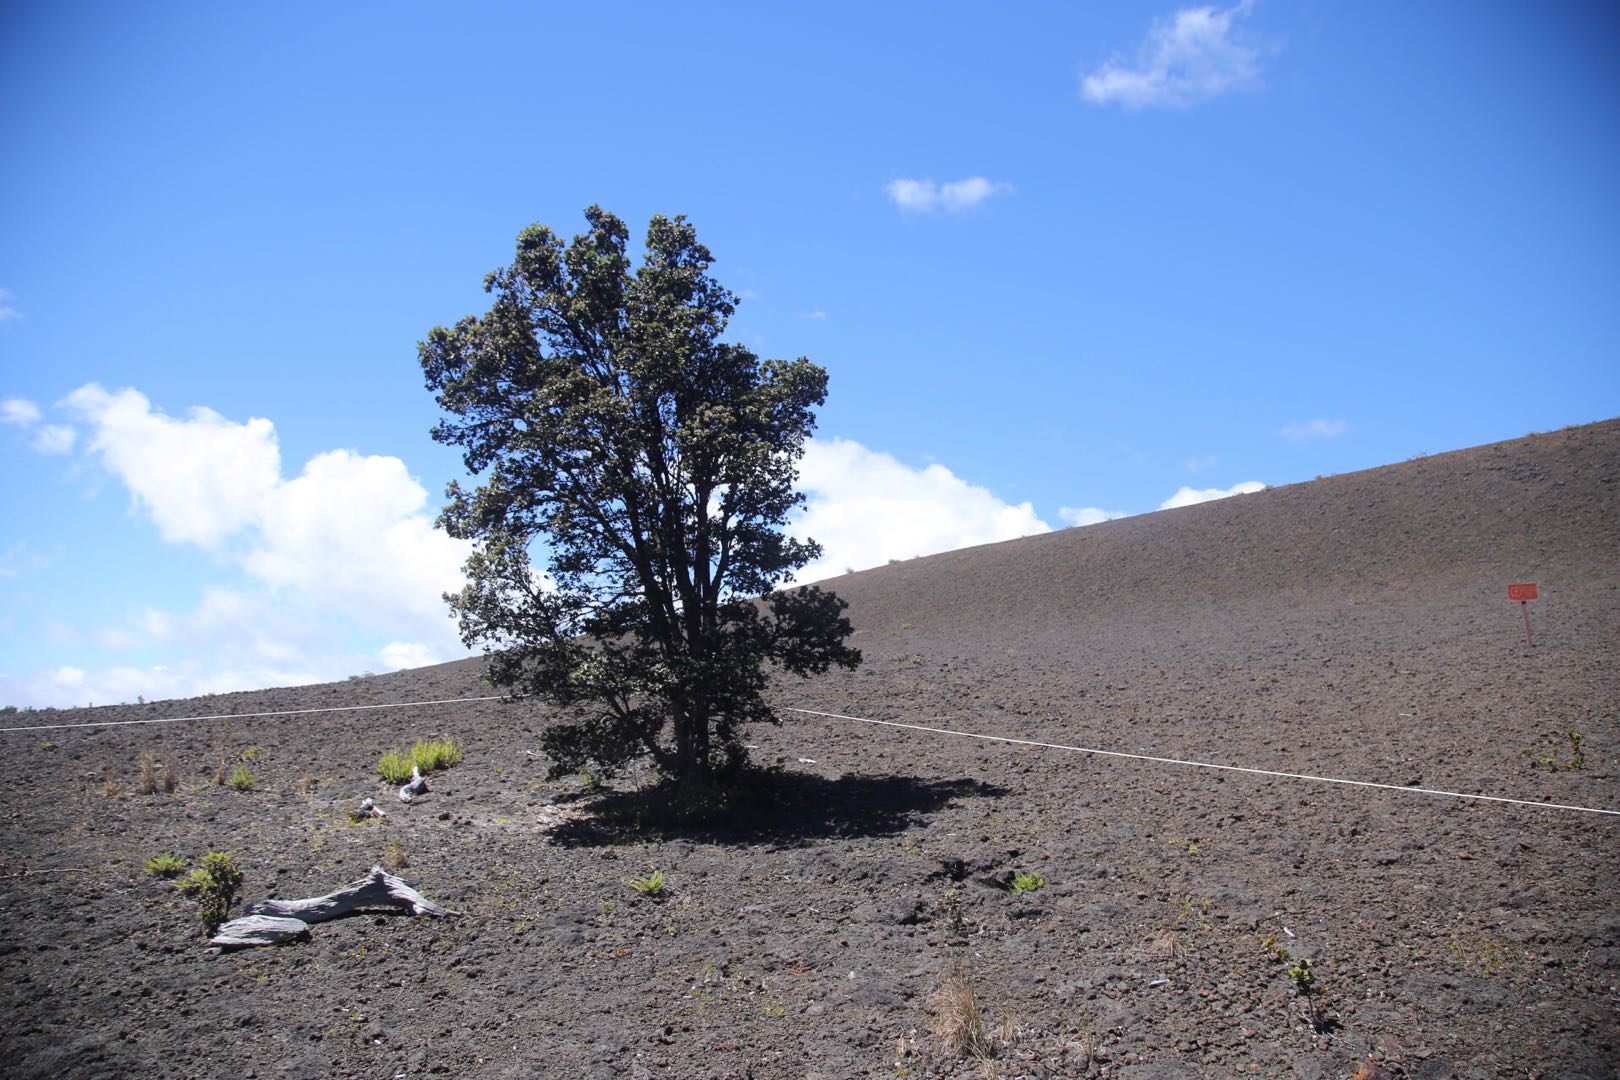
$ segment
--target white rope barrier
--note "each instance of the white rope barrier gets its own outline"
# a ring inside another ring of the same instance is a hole
[[[798,708],[778,706],[779,711],[973,739],[1169,765],[1201,768],[1271,777],[1386,790],[1418,794],[1519,805],[1543,809],[1560,810],[1620,817],[1620,810],[1599,808],[1506,797],[1466,793],[1419,787],[1288,772],[1091,748],[971,732],[893,721],[880,720]]]
[[[1359,780],[1107,750],[871,718],[776,705],[778,711],[977,740],[1175,766],[1199,768],[1261,776],[1451,798],[1620,817],[1620,810]],[[0,728],[0,734],[22,732],[290,716],[484,702],[505,700],[504,694],[418,701],[319,707],[254,712],[19,726]]]

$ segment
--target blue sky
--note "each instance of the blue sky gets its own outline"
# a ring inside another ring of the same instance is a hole
[[[481,282],[534,220],[571,235],[598,202],[641,231],[652,213],[688,213],[741,303],[731,331],[764,355],[809,357],[829,369],[832,390],[804,470],[806,530],[827,545],[826,573],[1256,486],[1284,484],[1620,414],[1620,64],[1620,15],[1600,4],[1256,2],[1209,6],[1142,3],[1025,5],[1012,15],[969,4],[785,5],[399,5],[10,4],[0,16],[0,477],[0,703],[72,705],[325,679],[456,656],[456,640],[438,599],[465,553],[430,525],[458,458],[427,438],[436,414],[414,354],[429,328],[484,308]]]

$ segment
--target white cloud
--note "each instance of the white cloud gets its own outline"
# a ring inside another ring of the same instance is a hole
[[[1264,490],[1267,485],[1258,481],[1246,481],[1225,489],[1211,488],[1198,490],[1185,485],[1159,506],[1161,510],[1173,509],[1225,498],[1241,494],[1249,494]]]
[[[377,659],[384,671],[391,671],[424,667],[435,664],[444,659],[438,652],[429,646],[419,642],[392,641],[377,653]]]
[[[800,465],[799,487],[809,500],[789,529],[796,537],[813,537],[824,548],[823,558],[799,572],[798,581],[809,582],[890,561],[1051,531],[1028,502],[1011,506],[984,488],[967,483],[940,464],[914,469],[884,453],[873,451],[854,441],[835,439],[810,441]]]
[[[50,455],[58,455],[70,453],[75,444],[77,436],[76,430],[69,426],[50,424],[42,427],[36,434],[30,445],[37,452]]]
[[[235,667],[187,659],[173,665],[115,666],[93,672],[66,664],[29,678],[0,677],[0,699],[39,706],[74,707],[194,697],[258,687],[303,685],[331,678],[310,668],[257,666]]]
[[[204,407],[193,407],[188,418],[180,421],[153,410],[147,397],[130,388],[111,393],[93,382],[71,393],[64,403],[92,427],[89,446],[128,487],[136,504],[148,512],[165,540],[216,549],[228,537],[255,523],[265,499],[280,484],[280,455],[271,421],[255,417],[244,424],[235,423]]]
[[[1090,507],[1075,508],[1071,507],[1061,507],[1058,512],[1059,518],[1072,526],[1087,526],[1131,516],[1128,511],[1116,511]]]
[[[1333,438],[1349,430],[1349,424],[1343,420],[1316,418],[1306,422],[1293,421],[1284,426],[1281,432],[1284,438],[1294,442]]]
[[[7,398],[0,402],[0,422],[8,423],[26,427],[38,421],[41,417],[40,409],[34,402],[21,398]]]
[[[1219,464],[1219,460],[1214,454],[1190,457],[1186,462],[1186,467],[1189,472],[1196,473],[1214,467]]]
[[[399,458],[335,450],[313,456],[296,477],[284,479],[274,425],[264,418],[238,423],[200,406],[179,419],[164,414],[133,388],[112,392],[92,383],[71,393],[64,404],[86,422],[89,450],[128,488],[137,512],[151,519],[166,542],[197,545],[246,574],[240,585],[207,588],[195,609],[183,613],[148,608],[93,635],[102,649],[154,651],[191,658],[195,671],[173,663],[160,678],[133,667],[98,674],[100,699],[115,700],[112,691],[139,684],[156,693],[209,693],[219,685],[205,671],[216,668],[233,672],[234,689],[340,677],[373,664],[383,654],[412,666],[465,655],[441,595],[462,587],[462,564],[471,548],[435,528],[426,492]],[[61,681],[53,676],[35,687],[57,693]],[[354,644],[385,633],[386,646]]]
[[[1133,62],[1114,57],[1082,80],[1083,99],[1098,104],[1119,103],[1128,108],[1189,106],[1253,82],[1259,74],[1259,50],[1234,39],[1233,19],[1247,14],[1251,2],[1245,1],[1223,11],[1207,6],[1179,10],[1167,21],[1155,21]]]
[[[65,454],[71,451],[77,438],[77,432],[69,426],[50,424],[39,429],[30,444],[33,449],[44,454]],[[28,399],[13,397],[0,401],[0,422],[12,424],[28,429],[40,421],[42,414],[38,405]]]
[[[887,184],[884,189],[892,201],[904,211],[930,213],[939,210],[955,213],[971,208],[998,194],[1010,193],[1013,189],[1010,183],[991,181],[983,177],[973,177],[937,185],[933,180],[897,179]]]
[[[8,290],[0,289],[0,324],[16,319],[22,318],[22,313],[8,302],[15,298]]]

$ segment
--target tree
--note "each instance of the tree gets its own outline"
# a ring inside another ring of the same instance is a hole
[[[682,812],[700,808],[746,764],[743,725],[780,720],[764,697],[771,665],[801,677],[859,663],[843,601],[819,587],[781,588],[821,550],[783,533],[789,513],[804,500],[793,488],[798,461],[826,392],[826,372],[806,359],[762,361],[744,346],[720,340],[737,300],[708,274],[713,259],[683,216],[651,219],[641,264],[632,267],[623,221],[595,206],[585,211],[590,230],[566,244],[541,224],[519,233],[514,262],[484,280],[495,300],[486,314],[432,330],[418,348],[426,379],[445,415],[432,431],[437,441],[463,448],[466,469],[482,482],[471,492],[452,482],[440,523],[452,536],[473,541],[464,590],[446,596],[468,647],[485,646],[491,682],[538,696],[566,710],[566,720],[542,735],[553,777],[591,767],[607,775],[644,755],[672,782]],[[544,574],[530,560],[544,554]]]

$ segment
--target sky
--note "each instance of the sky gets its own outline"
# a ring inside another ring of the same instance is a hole
[[[1612,5],[1280,0],[1185,6],[1167,3],[701,5],[22,3],[0,16],[0,704],[82,706],[338,679],[465,655],[439,595],[458,586],[466,547],[433,527],[446,483],[466,475],[456,453],[428,438],[437,414],[415,354],[430,328],[487,309],[483,275],[510,261],[517,232],[536,221],[572,237],[592,203],[624,217],[638,243],[651,215],[686,213],[716,258],[714,274],[742,299],[729,334],[765,356],[808,357],[828,370],[831,387],[799,481],[809,501],[793,527],[826,548],[802,579],[1369,467],[1620,415],[1620,15]]]

